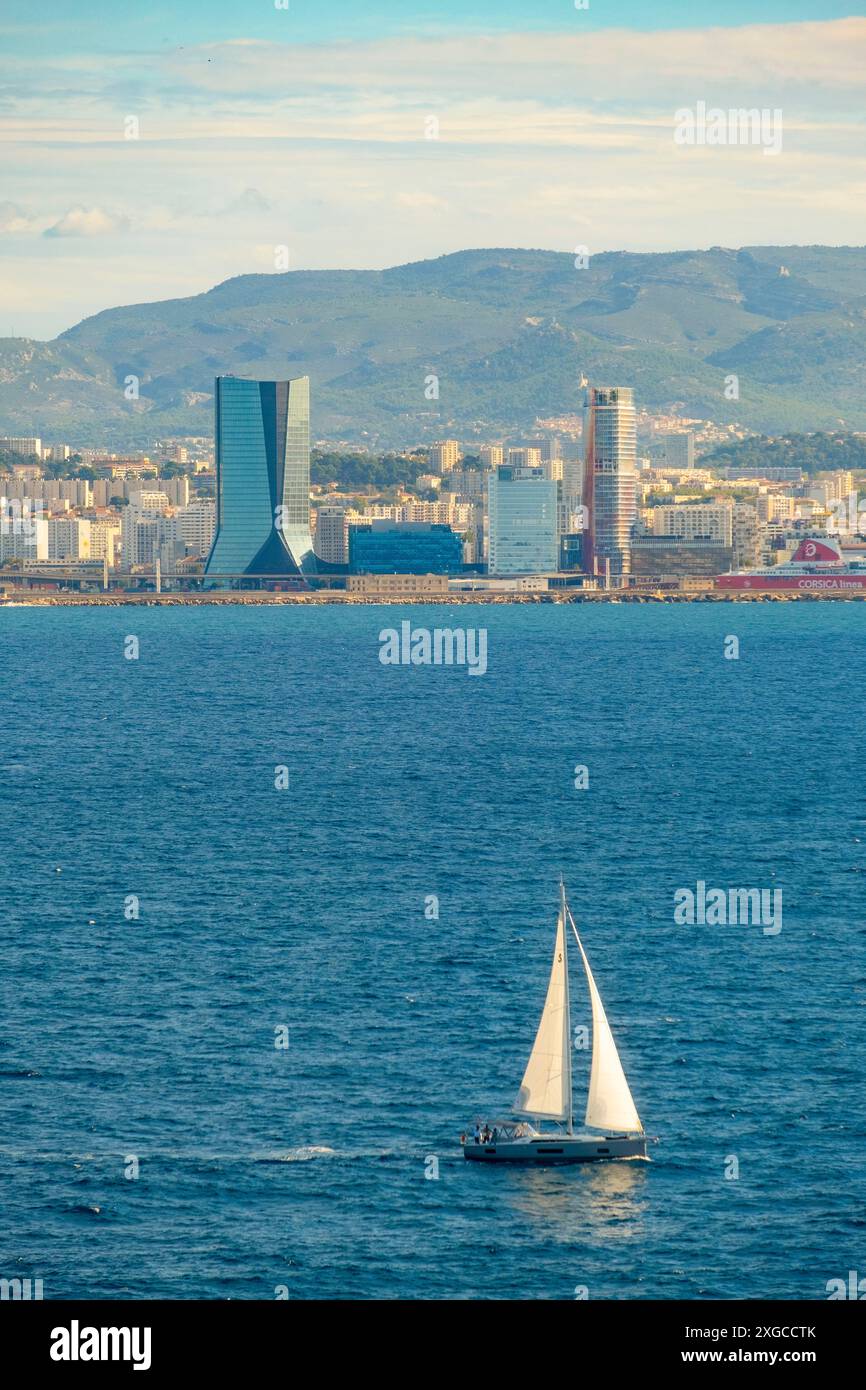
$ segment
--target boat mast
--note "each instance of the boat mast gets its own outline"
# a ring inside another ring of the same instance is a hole
[[[567,909],[564,882],[561,875],[560,880],[560,909],[562,925],[562,934],[564,958],[564,1002],[566,1029],[567,1076],[568,1118],[567,1131],[569,1135],[573,1134],[573,1098],[572,1075],[570,1004],[567,937]]]

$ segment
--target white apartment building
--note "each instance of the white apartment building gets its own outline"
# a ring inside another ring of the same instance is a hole
[[[718,503],[664,504],[653,509],[652,518],[652,533],[657,536],[672,536],[683,541],[708,540],[728,546],[732,545],[733,517],[733,504],[729,501]]]
[[[121,542],[121,526],[119,521],[108,520],[90,521],[90,559],[95,560],[106,560],[109,568],[116,568]]]
[[[74,517],[48,518],[48,559],[52,562],[62,562],[68,560],[91,560],[91,521]]]
[[[3,517],[0,521],[0,563],[11,561],[49,561],[48,521],[44,518],[30,514],[9,517],[4,507]]]
[[[186,552],[203,556],[208,555],[213,542],[216,526],[216,507],[214,501],[205,500],[179,506],[173,518],[175,537],[186,548]]]
[[[42,455],[42,440],[38,437],[0,437],[0,450],[25,457],[35,456],[41,459]]]
[[[121,532],[121,565],[126,571],[136,565],[152,565],[159,548],[162,519],[168,506],[168,498],[164,492],[138,490],[122,513]]]
[[[389,520],[397,522],[423,522],[450,525],[455,529],[460,530],[472,525],[474,520],[474,506],[470,503],[459,503],[449,499],[451,495],[446,493],[440,501],[434,502],[421,501],[403,504],[376,504],[363,510],[358,519],[364,522],[376,520]]]

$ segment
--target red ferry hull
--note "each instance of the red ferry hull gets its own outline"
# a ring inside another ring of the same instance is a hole
[[[866,575],[842,574],[833,575],[823,574],[791,576],[774,576],[768,575],[750,574],[729,574],[716,577],[714,586],[718,589],[745,591],[773,591],[780,590],[810,593],[866,593]]]

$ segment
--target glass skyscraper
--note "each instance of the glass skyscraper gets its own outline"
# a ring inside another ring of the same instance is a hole
[[[584,537],[583,558],[584,569],[591,574],[603,574],[609,559],[612,575],[629,574],[631,537],[636,518],[636,424],[633,393],[630,388],[589,388],[585,402],[584,429],[585,453],[583,502],[586,530]]]
[[[507,575],[557,572],[559,561],[558,518],[558,482],[546,478],[542,467],[500,466],[492,471],[488,483],[488,573]]]
[[[226,375],[215,380],[215,426],[217,489],[216,533],[205,571],[206,575],[297,576],[316,570],[309,522],[310,454],[309,378],[268,383]]]

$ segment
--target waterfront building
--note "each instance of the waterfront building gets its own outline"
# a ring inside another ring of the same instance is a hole
[[[584,501],[587,530],[584,546],[584,566],[590,574],[603,573],[609,563],[612,575],[626,575],[630,568],[630,542],[636,515],[636,424],[633,394],[631,388],[614,387],[610,388],[588,388],[585,401],[584,439],[585,443]]]
[[[748,569],[759,565],[764,541],[764,531],[759,521],[756,508],[752,504],[739,502],[734,504],[732,526],[733,548],[733,569]]]
[[[394,522],[387,520],[375,520],[351,526],[349,532],[349,564],[352,574],[459,574],[463,565],[463,546],[461,537],[448,525],[426,522]]]
[[[449,590],[449,581],[447,575],[431,574],[365,574],[347,576],[346,587],[348,593],[370,598],[393,597],[446,597]]]
[[[697,540],[711,540],[731,547],[732,535],[733,505],[731,501],[717,502],[704,502],[692,504],[661,505],[651,509],[652,531],[655,536],[670,537],[688,541]]]
[[[493,471],[488,481],[488,573],[494,574],[546,573],[557,570],[559,561],[558,522],[558,484],[545,477],[542,468],[514,467],[505,465]]]
[[[316,571],[309,514],[310,478],[309,378],[303,377],[274,383],[227,376],[215,379],[215,424],[217,489],[216,534],[206,568],[207,575],[300,575]]]
[[[59,562],[67,560],[88,560],[92,558],[91,545],[91,522],[85,519],[70,517],[48,519],[48,559],[52,562]]]
[[[732,568],[733,550],[731,545],[716,540],[694,539],[685,540],[662,535],[633,537],[631,550],[632,564],[631,573],[634,579],[656,578],[660,580],[688,576],[713,577],[727,572]]]

